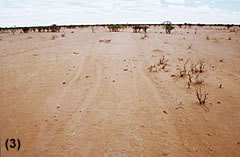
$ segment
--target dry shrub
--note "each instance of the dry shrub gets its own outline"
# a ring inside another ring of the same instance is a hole
[[[65,37],[65,34],[64,33],[60,36]]]
[[[153,64],[147,69],[151,72],[157,72],[157,66],[154,64]]]
[[[206,91],[202,91],[201,85],[200,87],[196,88],[196,96],[198,100],[200,105],[204,105],[206,102],[208,94]]]
[[[105,40],[106,43],[110,43],[111,42],[111,38],[110,40]]]
[[[206,40],[209,40],[209,36],[208,37],[207,35]]]
[[[197,67],[196,66],[198,65],[194,64],[191,64],[190,69],[192,73],[197,73],[198,71]]]
[[[55,40],[57,37],[58,36],[52,35],[51,40]]]
[[[146,33],[145,32],[143,37],[140,38],[143,40],[148,37]]]
[[[101,42],[110,43],[111,41],[111,39],[107,40],[106,39],[104,40],[99,40],[99,42]]]
[[[191,72],[194,73],[199,73],[197,72],[203,73],[206,69],[206,67],[205,69],[206,65],[203,59],[202,59],[196,64],[191,64],[190,69]]]
[[[168,60],[169,59],[165,59],[165,55],[163,55],[159,60],[158,66],[165,64],[167,64]]]
[[[188,79],[190,83],[192,82],[193,74],[191,71],[188,71]]]
[[[179,69],[179,76],[181,77],[185,77],[187,72],[187,68],[186,67],[188,63],[189,59],[187,59],[183,66],[183,69]]]
[[[231,37],[229,37],[228,40],[231,40]]]

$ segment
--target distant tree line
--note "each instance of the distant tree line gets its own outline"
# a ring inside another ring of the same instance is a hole
[[[88,25],[64,25],[58,26],[55,24],[54,24],[50,26],[44,26],[26,27],[0,27],[0,32],[2,32],[2,33],[6,31],[13,30],[11,31],[18,30],[22,30],[23,33],[34,32],[59,32],[61,28],[67,28],[71,29],[80,28],[85,28],[99,26],[108,28],[110,32],[117,32],[121,29],[127,28],[128,27],[132,27],[134,33],[140,32],[142,29],[145,33],[149,27],[152,26],[156,27],[157,26],[161,26],[165,27],[167,33],[170,33],[172,29],[174,28],[173,25],[178,25],[181,29],[183,25],[186,29],[186,27],[196,26],[200,27],[209,26],[219,26],[226,27],[229,29],[234,26],[239,26],[240,28],[240,25],[226,24],[193,24],[189,23],[179,24],[173,24],[163,23],[161,24],[118,24],[106,24]]]

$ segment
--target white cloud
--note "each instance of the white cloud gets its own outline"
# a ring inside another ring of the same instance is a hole
[[[167,4],[168,3],[175,3],[176,4],[181,3],[185,3],[185,0],[165,0]]]
[[[198,7],[188,7],[180,3],[175,5],[170,3],[167,7],[161,4],[160,0],[114,0],[116,1],[108,0],[103,0],[99,1],[95,0],[87,0],[89,1],[81,0],[77,1],[73,0],[26,0],[18,1],[14,0],[6,5],[6,0],[0,0],[0,27],[17,25],[18,26],[23,26],[50,25],[54,23],[59,25],[66,24],[91,24],[114,23],[161,23],[164,21],[169,20],[175,23],[182,23],[186,22],[197,23],[239,23],[240,19],[240,12],[234,12],[216,8],[212,8],[202,5]]]
[[[191,7],[187,7],[176,5],[169,5],[169,9],[173,11],[178,12],[178,18],[187,22],[198,23],[219,23],[217,24],[226,23],[237,23],[239,24],[240,16],[240,12],[232,12],[221,9],[215,8],[211,8],[206,5],[203,5],[196,8]]]

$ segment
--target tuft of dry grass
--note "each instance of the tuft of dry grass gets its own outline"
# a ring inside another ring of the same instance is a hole
[[[152,52],[163,52],[159,49],[153,49]]]
[[[57,37],[54,35],[52,35],[51,40],[55,40]]]
[[[99,40],[100,43],[105,42],[106,43],[110,43],[111,41],[111,39],[107,40],[106,39],[104,40]]]
[[[189,90],[191,87],[191,83],[189,82],[187,82],[188,88]]]
[[[221,84],[220,83],[219,88],[223,88],[223,85]]]
[[[188,49],[192,49],[192,44],[188,46]]]

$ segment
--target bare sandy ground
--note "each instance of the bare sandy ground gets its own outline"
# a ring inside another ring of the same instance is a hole
[[[24,157],[41,156],[67,156],[74,157],[79,156],[83,157],[140,156],[153,157],[168,156],[177,157],[198,156],[235,157],[240,156],[240,40],[239,28],[230,28],[237,30],[233,32],[223,27],[199,27],[195,35],[195,28],[176,28],[171,35],[166,35],[162,28],[152,26],[149,30],[145,39],[140,39],[145,35],[141,33],[133,33],[131,28],[115,33],[108,32],[107,28],[99,27],[94,29],[95,33],[91,33],[91,28],[79,29],[62,29],[60,33],[30,33],[22,34],[18,33],[14,35],[10,33],[0,34],[0,111],[1,142],[2,156],[20,156]],[[199,75],[203,81],[202,88],[209,94],[205,105],[199,105],[195,92],[194,78],[190,89],[187,88],[187,77],[179,77],[179,71],[183,66],[188,58],[187,69],[191,63],[196,63],[202,58],[206,66],[205,71]],[[14,150],[7,152],[5,146],[6,138],[20,138],[21,146],[19,153]],[[151,72],[147,69],[153,64],[157,64],[163,54],[169,60],[166,68],[157,72]],[[112,40],[107,44],[98,40]],[[65,31],[65,37],[60,36]],[[221,83],[223,88],[218,88]],[[54,34],[56,39],[52,40]]]

